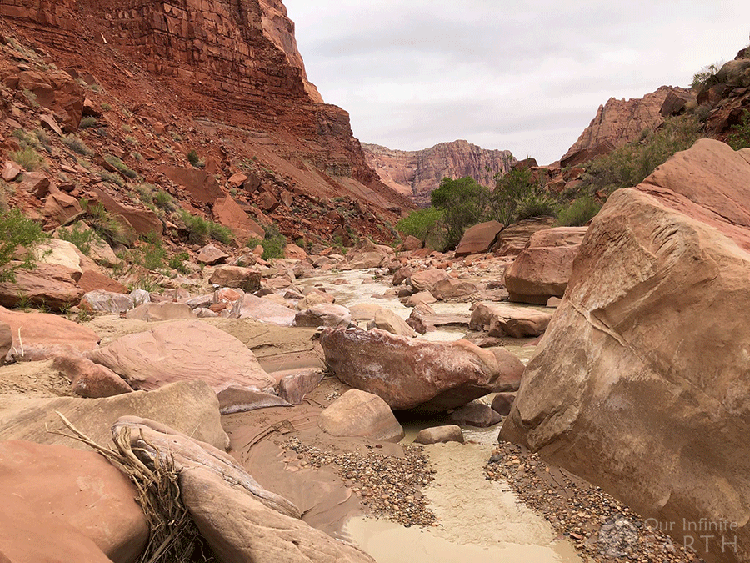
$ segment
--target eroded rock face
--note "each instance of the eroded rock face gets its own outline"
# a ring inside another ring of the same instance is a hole
[[[747,251],[747,191],[750,184],[750,164],[724,144],[702,139],[692,148],[673,157],[637,188],[615,192],[592,224],[582,244],[566,295],[541,341],[538,354],[527,367],[517,398],[501,432],[504,438],[524,444],[614,494],[644,516],[679,523],[672,532],[683,543],[683,522],[736,522],[737,547],[721,551],[720,538],[711,538],[708,552],[698,552],[707,561],[747,561],[750,532],[747,525],[750,502],[750,458],[747,445],[750,386],[746,344],[750,326],[747,315],[741,314],[750,304],[750,255]],[[706,543],[693,532],[696,548]]]
[[[495,355],[464,340],[448,343],[433,343],[416,341],[376,329],[365,331],[358,329],[326,329],[320,337],[327,365],[341,380],[353,387],[377,394],[394,410],[420,409],[425,412],[439,412],[463,405],[490,392],[501,390],[508,374],[500,370]]]
[[[26,441],[7,440],[0,442],[0,494],[3,499],[3,509],[0,513],[0,552],[14,561],[113,561],[117,563],[131,563],[136,561],[145,547],[149,532],[148,522],[135,500],[136,491],[126,476],[97,453],[80,451],[57,445],[41,445]]]
[[[465,256],[472,254],[488,252],[496,240],[499,233],[503,230],[504,226],[495,220],[475,225],[467,229],[455,251],[456,257]]]
[[[489,336],[497,337],[508,336],[515,338],[538,336],[544,333],[552,317],[550,313],[539,311],[529,308],[521,308],[502,304],[488,303],[480,303],[474,308],[469,325],[472,330],[485,330]]]
[[[542,305],[546,303],[550,297],[562,297],[564,293],[572,271],[572,265],[586,231],[587,227],[562,227],[539,231],[533,234],[526,248],[521,252],[505,274],[505,282],[510,301]]]
[[[443,143],[418,151],[402,151],[371,144],[362,144],[368,162],[376,171],[384,183],[396,191],[411,196],[415,203],[429,205],[431,192],[438,187],[443,177],[458,178],[469,176],[486,186],[494,186],[494,175],[508,173],[515,160],[509,150],[505,151],[481,148],[464,140],[458,140],[450,143]]]
[[[693,97],[690,89],[662,86],[654,92],[647,94],[641,98],[623,99],[610,98],[605,105],[600,106],[595,117],[573,145],[561,159],[562,167],[574,166],[603,154],[610,152],[615,148],[637,139],[644,129],[653,130],[665,120],[660,111],[669,93],[682,97]]]

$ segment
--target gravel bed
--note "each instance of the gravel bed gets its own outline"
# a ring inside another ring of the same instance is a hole
[[[374,449],[364,454],[353,452],[334,452],[303,444],[295,437],[284,443],[284,447],[297,453],[298,459],[306,461],[312,467],[332,466],[338,474],[361,500],[361,502],[371,515],[386,518],[405,526],[420,525],[432,525],[435,521],[435,516],[427,507],[427,500],[423,497],[421,489],[433,480],[434,469],[431,468],[421,446],[413,445],[404,446],[404,458],[380,454]]]
[[[697,563],[701,560],[691,551],[676,544],[664,533],[647,527],[637,514],[599,488],[561,469],[549,466],[536,454],[529,453],[519,446],[501,441],[485,467],[485,472],[489,480],[505,480],[523,503],[543,514],[559,534],[570,539],[584,561],[607,563],[630,561],[642,563]]]

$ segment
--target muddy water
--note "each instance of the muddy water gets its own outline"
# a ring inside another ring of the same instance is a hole
[[[542,516],[522,505],[504,482],[486,480],[483,469],[492,452],[500,428],[481,429],[466,427],[464,431],[466,444],[451,443],[426,446],[425,450],[437,472],[434,480],[424,491],[437,518],[435,526],[424,528],[403,526],[384,520],[359,517],[351,518],[344,527],[344,535],[380,563],[454,563],[484,563],[488,561],[551,563],[577,563],[581,561],[570,541],[557,539],[551,526]],[[386,279],[374,279],[371,272],[349,271],[304,280],[306,285],[321,287],[336,297],[336,303],[349,306],[359,303],[374,303],[392,310],[406,320],[411,310],[392,297],[381,298],[391,287]],[[420,429],[449,422],[447,415],[442,417],[402,421],[406,434],[404,442],[412,441]],[[466,330],[459,328],[446,328],[419,337],[434,341],[450,341],[465,337]],[[511,341],[504,346],[526,363],[533,356],[534,346],[523,340]],[[470,303],[448,304],[437,303],[430,306],[439,314],[470,314]],[[346,280],[344,284],[334,284],[335,279]]]

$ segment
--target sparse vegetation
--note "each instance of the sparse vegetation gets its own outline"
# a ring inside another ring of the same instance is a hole
[[[155,270],[162,268],[166,257],[166,251],[163,247],[162,242],[159,237],[154,234],[151,234],[146,237],[146,244],[143,250],[143,265],[146,269]]]
[[[96,243],[99,239],[96,233],[93,229],[88,228],[80,222],[78,222],[68,228],[60,229],[58,237],[69,242],[70,242],[76,246],[83,254],[88,255],[90,254],[92,245]]]
[[[718,82],[716,76],[723,65],[720,61],[719,63],[710,64],[693,75],[692,88],[697,91],[701,91],[711,87]]]
[[[121,159],[113,155],[109,154],[105,154],[103,157],[105,161],[119,172],[128,178],[133,179],[137,178],[138,174],[133,170],[128,167]]]
[[[750,147],[750,111],[745,110],[741,117],[741,121],[731,127],[731,133],[728,135],[727,142],[734,150],[737,150]]]
[[[599,202],[589,195],[585,195],[558,210],[556,224],[559,226],[582,226],[586,224],[598,213],[602,206]]]
[[[79,125],[79,129],[86,129],[96,127],[99,121],[94,117],[88,116],[82,118]]]
[[[228,228],[213,222],[191,214],[182,210],[181,217],[183,222],[188,232],[188,241],[192,243],[201,244],[205,243],[210,238],[226,244],[230,242],[232,237],[232,233]]]
[[[27,218],[17,208],[6,212],[0,212],[0,282],[13,282],[16,278],[16,270],[21,269],[32,269],[35,265],[35,259],[34,248],[41,242],[47,238],[40,225]],[[19,258],[17,262],[11,262],[15,258]]]
[[[490,217],[506,225],[524,219],[541,216],[554,216],[557,203],[548,193],[542,183],[533,178],[532,172],[527,168],[517,168],[504,175],[496,177],[496,187],[492,193]]]
[[[31,145],[24,148],[10,153],[10,158],[26,170],[32,172],[37,170],[42,167],[45,161],[43,157],[37,153],[37,152]]]
[[[443,237],[440,232],[444,215],[442,210],[432,207],[415,210],[407,216],[403,218],[397,223],[396,228],[405,234],[413,236],[423,241],[427,241],[437,236]],[[444,240],[439,245],[440,247],[444,246]]]
[[[196,151],[194,149],[190,151],[189,151],[186,156],[189,163],[195,167],[197,167],[200,161],[199,157]]]
[[[176,270],[180,273],[185,274],[189,271],[184,262],[189,259],[189,254],[183,251],[171,257],[168,262],[169,267]]]
[[[675,153],[690,148],[701,135],[701,125],[694,115],[683,115],[666,120],[662,127],[647,134],[645,138],[637,142],[627,144],[584,165],[586,171],[583,175],[581,184],[572,196],[587,195],[594,197],[605,198],[617,189],[622,188],[634,187],[654,171],[656,167],[662,164]]]
[[[74,134],[70,134],[63,137],[62,141],[64,145],[74,152],[83,156],[89,156],[93,154],[93,153],[87,146],[79,137]]]
[[[262,259],[267,260],[283,258],[284,254],[284,249],[286,245],[286,239],[279,231],[275,225],[269,225],[264,227],[265,234],[264,238],[261,242],[263,249]]]
[[[98,202],[93,203],[81,198],[80,203],[85,215],[85,221],[101,238],[111,245],[123,245],[127,246],[130,243],[127,229]]]

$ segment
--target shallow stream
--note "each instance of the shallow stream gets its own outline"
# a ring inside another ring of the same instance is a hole
[[[344,529],[347,538],[369,554],[379,563],[453,563],[484,563],[488,561],[552,563],[572,563],[581,561],[571,542],[556,537],[552,527],[543,517],[519,502],[506,482],[486,480],[483,470],[496,442],[499,426],[486,429],[463,427],[466,444],[451,443],[425,446],[425,450],[437,472],[434,480],[424,491],[438,520],[433,527],[406,527],[383,519],[356,517],[349,520]],[[336,297],[336,303],[348,306],[360,303],[373,303],[392,310],[406,320],[412,310],[402,305],[396,297],[384,297],[391,288],[389,278],[377,279],[372,271],[352,270],[302,280],[303,285],[321,288]],[[421,428],[448,423],[446,418],[402,421],[406,434],[403,443],[411,442]],[[453,341],[465,336],[467,329],[448,327],[418,337],[433,341]],[[430,306],[439,314],[470,314],[470,303],[435,303]],[[534,348],[526,341],[508,343],[505,347],[526,363],[533,354]]]

